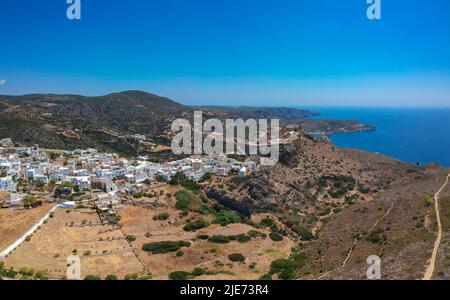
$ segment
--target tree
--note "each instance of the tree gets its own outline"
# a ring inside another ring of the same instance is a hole
[[[244,262],[246,258],[240,253],[234,253],[229,255],[228,254],[228,259],[233,262]]]
[[[91,281],[99,281],[102,279],[98,276],[92,275],[87,275],[84,280]]]
[[[270,238],[274,241],[278,242],[283,240],[283,236],[277,232],[271,232],[269,235]]]
[[[158,221],[163,221],[167,220],[170,216],[169,213],[165,212],[159,214],[154,216],[153,219],[153,220]]]
[[[210,225],[209,222],[202,220],[197,220],[187,224],[183,227],[184,231],[190,232],[194,232],[207,227]]]
[[[132,235],[127,235],[126,238],[127,241],[130,242],[130,243],[135,241],[136,239],[136,237]]]
[[[169,279],[174,280],[188,280],[190,274],[187,272],[181,271],[177,271],[169,274]]]

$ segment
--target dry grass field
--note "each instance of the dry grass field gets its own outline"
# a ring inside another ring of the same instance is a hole
[[[195,239],[199,235],[225,235],[223,236],[246,234],[256,228],[243,224],[231,224],[225,227],[218,225],[213,225],[195,232],[186,232],[182,229],[188,219],[195,220],[199,218],[210,221],[207,217],[198,215],[192,212],[185,218],[180,217],[180,212],[171,205],[167,207],[149,208],[127,206],[117,211],[121,217],[122,231],[127,235],[132,235],[137,238],[133,243],[135,250],[151,271],[154,279],[167,279],[170,273],[176,271],[192,272],[196,267],[220,273],[216,275],[204,275],[196,278],[200,279],[257,279],[269,271],[271,262],[276,259],[285,258],[289,256],[294,243],[287,238],[280,242],[274,242],[268,237],[264,239],[259,236],[246,243],[240,243],[234,240],[228,244],[214,244],[205,240]],[[181,249],[185,254],[178,258],[176,253],[159,254],[155,255],[146,252],[141,249],[144,243],[162,241],[191,241],[192,245]],[[245,263],[232,263],[228,258],[228,254],[241,253],[246,259]],[[161,213],[169,213],[170,217],[164,221],[156,221],[152,218]],[[269,231],[258,229],[268,235]]]
[[[6,267],[12,267],[16,270],[26,267],[36,270],[46,270],[51,278],[64,278],[66,274],[67,257],[75,250],[81,258],[81,269],[82,277],[93,274],[103,278],[110,274],[114,274],[121,278],[128,274],[135,273],[143,273],[143,267],[132,251],[122,232],[108,225],[102,226],[96,213],[90,209],[68,211],[59,208],[55,214],[54,218],[49,219],[48,223],[35,233],[30,241],[24,243],[5,260]]]
[[[16,240],[23,234],[48,212],[52,206],[51,204],[45,204],[42,206],[34,209],[26,210],[22,210],[0,209],[0,249],[4,249],[14,242]]]
[[[269,271],[272,261],[288,257],[296,243],[288,237],[276,242],[269,237],[270,228],[256,228],[250,225],[239,223],[222,226],[211,222],[216,218],[211,214],[205,215],[192,211],[185,215],[179,210],[175,208],[177,187],[163,185],[147,188],[146,192],[159,197],[133,199],[130,203],[117,207],[116,211],[120,218],[120,228],[109,225],[102,225],[96,211],[89,209],[78,209],[74,210],[58,209],[53,217],[32,236],[31,240],[24,243],[4,260],[6,269],[12,267],[16,270],[23,268],[31,268],[37,271],[47,271],[49,278],[65,279],[67,267],[67,257],[75,253],[81,257],[81,276],[94,275],[104,278],[112,273],[122,279],[129,274],[147,275],[150,273],[153,279],[168,279],[170,273],[177,271],[191,272],[197,268],[207,270],[209,275],[198,276],[194,279],[258,279]],[[190,247],[182,247],[182,254],[174,252],[163,254],[152,254],[141,249],[146,242],[184,241],[192,243]],[[246,235],[248,240],[239,242],[236,238],[225,244],[218,244],[198,237],[199,235],[216,236],[233,236]],[[183,227],[188,223],[196,220],[204,220],[211,223],[208,227],[192,232],[185,231]],[[236,253],[242,254],[245,258],[245,262],[231,262],[228,256]],[[252,220],[258,224],[264,216],[256,214]],[[160,219],[154,218],[163,213],[168,214],[167,218]],[[126,240],[126,236],[133,236],[131,243]],[[23,227],[22,233],[33,224]],[[200,201],[197,195],[194,201]],[[254,232],[250,239],[249,232]],[[17,212],[6,210],[11,214]],[[37,214],[38,210],[31,211]],[[13,223],[8,222],[8,227]]]

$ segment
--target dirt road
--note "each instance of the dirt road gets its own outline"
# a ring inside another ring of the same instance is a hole
[[[435,242],[433,251],[429,266],[427,268],[424,275],[423,280],[431,280],[434,273],[436,261],[436,259],[442,238],[442,225],[440,216],[439,203],[439,199],[440,195],[442,192],[446,187],[449,181],[450,173],[446,178],[446,180],[442,187],[439,190],[434,196],[435,208],[436,217],[438,225],[438,233],[437,238]]]

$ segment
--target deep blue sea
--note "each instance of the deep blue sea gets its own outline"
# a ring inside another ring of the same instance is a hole
[[[336,134],[331,138],[336,145],[343,148],[355,148],[383,154],[408,162],[425,164],[432,162],[436,162],[444,166],[450,166],[450,108],[353,108],[307,107],[323,114],[317,118],[327,118],[353,120],[376,126],[377,130],[373,132],[351,133]]]

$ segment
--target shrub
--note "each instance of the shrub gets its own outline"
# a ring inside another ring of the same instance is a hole
[[[303,241],[309,241],[313,239],[314,237],[306,228],[298,226],[293,226],[292,229],[296,234],[298,234]]]
[[[272,275],[268,274],[266,274],[262,276],[261,275],[260,280],[266,280],[264,281],[271,280],[272,280]]]
[[[91,255],[91,251],[89,250],[85,251],[83,254],[84,256],[88,256]]]
[[[212,243],[222,244],[226,244],[230,242],[230,238],[226,236],[220,235],[214,235],[207,240]]]
[[[109,281],[112,280],[118,280],[118,277],[115,275],[109,275],[105,277],[105,280]]]
[[[187,191],[179,191],[176,193],[176,197],[177,201],[175,205],[175,207],[179,210],[183,211],[187,211],[192,201],[192,194]]]
[[[380,229],[375,229],[377,230],[372,231],[368,237],[367,236],[367,241],[374,243],[380,243],[387,238],[386,237],[383,233],[384,233],[384,230]]]
[[[47,280],[49,279],[48,276],[47,272],[45,271],[37,271],[35,274],[36,279],[41,280]]]
[[[184,252],[180,250],[176,252],[176,257],[182,257],[184,254]]]
[[[209,222],[202,220],[197,220],[192,222],[191,222],[184,226],[183,229],[186,231],[190,232],[194,232],[203,228],[205,228],[209,226],[210,225]]]
[[[126,238],[127,241],[130,242],[130,243],[135,241],[136,239],[136,237],[132,235],[127,235]]]
[[[237,236],[237,241],[240,243],[246,243],[250,241],[251,241],[251,237],[247,235],[243,234]]]
[[[188,272],[180,271],[176,271],[169,274],[169,279],[174,280],[188,280],[190,274]]]
[[[170,216],[169,213],[165,212],[154,216],[153,219],[153,220],[158,221],[163,221],[167,220]]]
[[[201,268],[195,268],[191,274],[191,275],[196,276],[201,276],[205,274],[206,274],[206,270]]]
[[[270,227],[274,225],[274,221],[271,218],[267,217],[265,218],[262,220],[261,219],[260,225],[263,227]]]
[[[131,274],[128,274],[123,278],[128,281],[131,280],[137,280],[139,278],[139,274],[135,273]]]
[[[278,274],[280,279],[285,280],[294,280],[297,276],[297,270],[305,265],[306,258],[305,254],[297,253],[292,255],[289,259],[280,259],[276,260],[271,263],[269,275]]]
[[[277,232],[271,232],[269,235],[270,238],[274,241],[278,242],[283,240],[283,236]]]
[[[17,272],[12,269],[14,268],[11,268],[5,272],[4,273],[4,277],[11,279],[14,279],[17,275],[18,273]]]
[[[188,190],[196,191],[200,190],[200,185],[194,181],[186,177],[182,172],[177,172],[172,178],[170,182],[170,184],[175,185],[180,185],[184,188]]]
[[[19,272],[21,275],[28,276],[32,276],[34,275],[34,271],[33,269],[23,268],[22,269],[21,268]]]
[[[87,275],[84,280],[91,281],[100,281],[101,279],[100,277],[93,275]]]
[[[240,253],[236,253],[228,255],[228,259],[233,262],[243,262],[245,261],[245,257]]]
[[[215,213],[214,214],[216,218],[212,223],[215,224],[219,224],[222,226],[226,226],[230,224],[239,223],[240,223],[242,219],[241,218],[237,213],[229,211],[223,210],[220,211]]]
[[[423,199],[424,205],[427,207],[431,206],[433,204],[434,200],[433,196],[432,196],[428,194],[424,194]]]
[[[209,237],[209,235],[208,235],[202,234],[204,235],[198,235],[197,238],[201,240],[207,240]]]
[[[156,242],[144,244],[141,249],[148,252],[150,252],[153,254],[163,254],[173,252],[177,252],[182,247],[190,247],[190,242],[180,241],[165,241],[161,242]]]
[[[279,274],[279,278],[283,280],[294,280],[296,277],[296,273],[295,269],[285,269]]]

